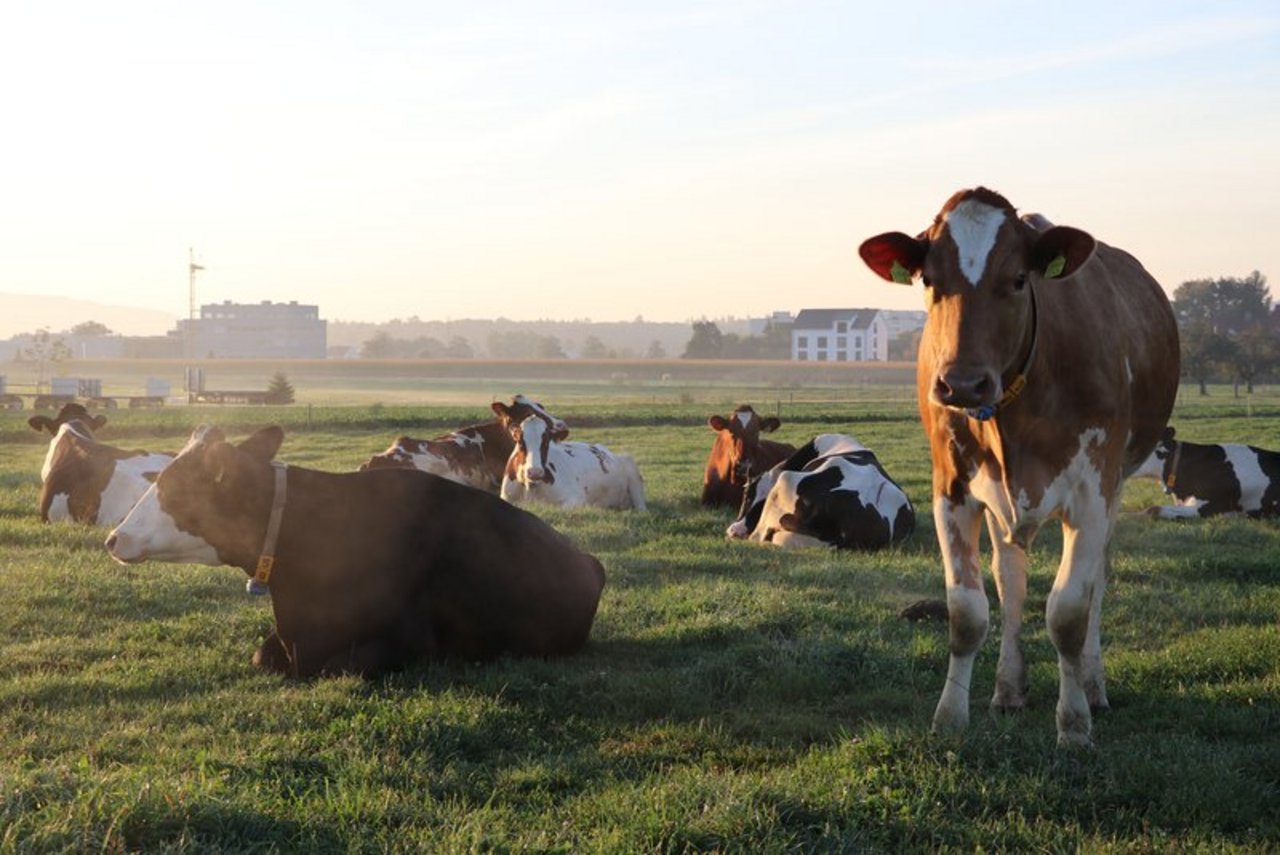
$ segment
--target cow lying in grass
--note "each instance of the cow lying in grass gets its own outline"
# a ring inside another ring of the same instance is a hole
[[[414,468],[493,493],[499,492],[508,458],[515,447],[509,429],[531,415],[538,415],[547,422],[560,438],[568,437],[568,427],[563,420],[550,415],[541,404],[522,395],[516,395],[510,405],[494,401],[492,408],[496,418],[491,421],[458,429],[432,439],[416,439],[402,435],[385,451],[370,458],[360,469],[391,468]]]
[[[856,549],[878,549],[900,541],[915,529],[915,512],[905,492],[886,474],[873,453],[854,438],[843,434],[823,434],[812,439],[784,461],[752,480],[746,490],[739,518],[727,528],[726,536],[786,547],[823,546]]]
[[[284,436],[280,427],[264,428],[238,444],[229,443],[218,428],[201,427],[125,520],[107,537],[106,548],[122,564],[150,560],[240,567],[271,588],[276,627],[254,655],[253,663],[267,670],[299,675],[348,673],[374,675],[441,657],[482,661],[502,654],[548,656],[572,653],[585,644],[605,580],[602,565],[540,519],[489,494],[407,468],[333,474],[272,462]]]
[[[1280,453],[1241,444],[1199,444],[1175,439],[1175,428],[1168,427],[1154,450],[1134,476],[1157,479],[1178,503],[1172,506],[1156,506],[1147,510],[1150,515],[1163,519],[1181,519],[1230,514],[1243,514],[1254,518],[1280,516]]]
[[[531,415],[510,429],[515,446],[508,461],[501,489],[501,498],[517,504],[538,503],[570,507],[591,506],[615,509],[646,510],[643,480],[634,459],[629,455],[615,453],[601,445],[559,440],[548,422],[537,415]]]
[[[50,442],[41,471],[41,486],[38,503],[41,519],[46,522],[69,521],[110,527],[123,520],[135,503],[149,489],[151,479],[172,460],[173,454],[121,449],[98,441],[93,434],[107,423],[104,416],[90,417],[80,404],[67,404],[55,419],[37,415],[28,421],[35,430],[50,430],[54,435]]]

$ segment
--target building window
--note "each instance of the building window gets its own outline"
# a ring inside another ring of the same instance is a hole
[[[804,335],[797,336],[797,348],[807,348],[808,344],[808,337]]]
[[[807,351],[802,350],[797,351],[796,359],[799,361],[808,361]]]
[[[818,361],[827,361],[827,352],[824,350],[820,350],[817,352],[816,359]]]
[[[836,346],[839,348],[843,348],[847,347],[847,336],[841,335],[836,338]]]
[[[827,336],[818,336],[817,339],[816,346],[821,349],[825,349],[827,346]]]
[[[848,325],[847,321],[838,321],[836,324],[836,332],[839,334],[847,333]]]
[[[859,346],[855,351],[855,361],[862,361],[862,351]]]
[[[838,350],[836,354],[836,360],[841,362],[848,361],[847,351],[843,350]]]

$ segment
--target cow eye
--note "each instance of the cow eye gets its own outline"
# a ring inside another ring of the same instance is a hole
[[[1023,272],[1018,273],[1014,280],[1014,291],[1021,291],[1025,287],[1027,280],[1027,274],[1024,270]]]

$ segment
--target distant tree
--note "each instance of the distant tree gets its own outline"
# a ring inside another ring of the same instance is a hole
[[[888,359],[892,361],[912,361],[916,360],[922,333],[921,329],[903,331],[889,340],[888,347]]]
[[[554,336],[539,336],[534,353],[535,358],[544,359],[563,359],[567,357],[558,338]]]
[[[474,352],[468,340],[465,337],[458,335],[453,336],[445,347],[444,355],[446,358],[459,359],[469,359],[474,358]]]
[[[1225,335],[1216,332],[1208,322],[1197,322],[1180,330],[1181,348],[1181,367],[1183,375],[1198,383],[1200,396],[1208,396],[1207,385],[1221,366],[1230,362],[1233,355],[1233,342]]]
[[[1244,381],[1248,395],[1254,393],[1254,384],[1261,376],[1270,372],[1280,363],[1280,355],[1276,339],[1267,327],[1259,325],[1240,333],[1235,340],[1235,346],[1231,354],[1237,395],[1239,382]]]
[[[585,359],[606,359],[609,355],[609,351],[599,337],[595,335],[588,335],[583,343],[581,351],[581,357]]]
[[[72,356],[71,350],[62,338],[53,336],[45,326],[32,334],[32,344],[21,349],[18,354],[22,360],[37,363],[37,390],[44,386],[46,365],[56,366]]]
[[[510,329],[491,332],[487,338],[487,346],[489,357],[496,359],[524,359],[534,357],[537,353],[541,336],[529,331],[517,329]]]
[[[112,334],[112,330],[105,325],[96,321],[90,320],[78,324],[72,327],[69,332],[70,335],[74,335],[87,337],[94,336],[104,336]]]
[[[1174,292],[1172,304],[1180,331],[1183,373],[1197,382],[1201,395],[1207,395],[1207,382],[1216,375],[1228,374],[1238,395],[1239,382],[1243,381],[1251,393],[1255,379],[1276,366],[1280,351],[1271,328],[1272,302],[1265,276],[1254,270],[1248,277],[1192,280],[1181,284]]]
[[[682,359],[713,359],[722,357],[724,337],[715,322],[704,320],[692,323],[693,335],[687,344]]]
[[[265,400],[267,404],[292,404],[295,400],[295,391],[284,372],[276,372],[271,378],[266,391]]]
[[[374,337],[364,342],[361,348],[360,357],[370,359],[384,359],[394,357],[396,348],[395,341],[386,331],[379,331]]]
[[[645,359],[651,359],[658,360],[667,358],[667,354],[665,349],[660,340],[654,339],[650,344],[645,355]]]

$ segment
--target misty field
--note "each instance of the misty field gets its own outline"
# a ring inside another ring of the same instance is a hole
[[[0,851],[337,851],[736,852],[961,850],[1034,851],[1266,850],[1280,843],[1280,523],[1239,519],[1159,524],[1139,512],[1162,496],[1151,481],[1128,486],[1104,611],[1103,639],[1113,709],[1095,720],[1096,751],[1074,752],[1055,748],[1056,663],[1042,614],[1061,542],[1057,527],[1045,527],[1032,556],[1026,639],[1031,689],[1028,710],[1008,717],[986,714],[996,658],[995,626],[975,670],[972,725],[960,739],[934,738],[927,729],[947,666],[946,625],[902,621],[896,612],[918,598],[943,596],[929,504],[929,460],[908,387],[869,385],[851,394],[757,382],[639,393],[620,377],[614,385],[459,384],[455,401],[428,407],[381,401],[359,407],[329,406],[298,383],[300,404],[287,408],[175,408],[113,414],[100,439],[123,446],[177,451],[196,422],[219,423],[234,439],[267,422],[286,426],[282,460],[319,469],[350,470],[402,433],[425,436],[485,418],[489,400],[527,391],[571,423],[575,436],[634,454],[647,481],[649,511],[547,510],[541,515],[602,559],[609,576],[590,644],[581,655],[559,660],[433,665],[377,681],[284,679],[255,672],[248,659],[271,624],[270,602],[245,596],[239,569],[155,564],[121,567],[105,555],[102,529],[41,525],[34,511],[44,442],[24,424],[29,411],[0,416]],[[741,400],[783,415],[779,438],[798,443],[821,431],[851,432],[872,448],[917,504],[918,531],[900,547],[881,553],[783,552],[723,539],[731,514],[698,507],[702,463],[713,439],[704,419]],[[1247,399],[1217,388],[1208,400],[1183,392],[1173,422],[1185,440],[1240,441],[1280,449],[1280,395],[1264,391]]]

